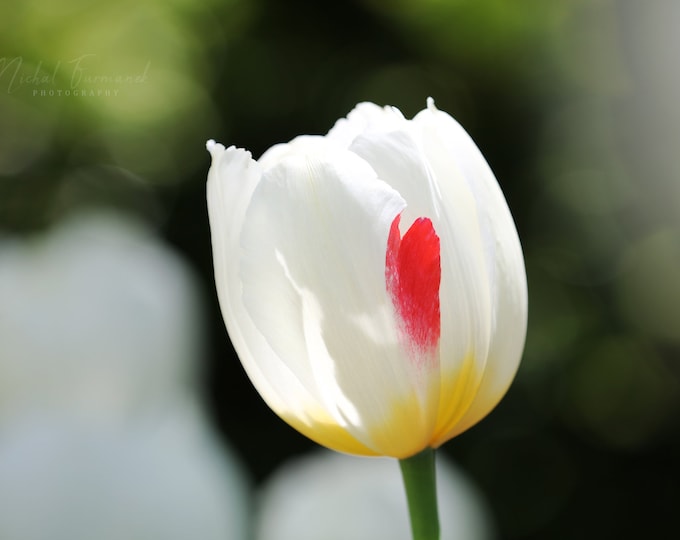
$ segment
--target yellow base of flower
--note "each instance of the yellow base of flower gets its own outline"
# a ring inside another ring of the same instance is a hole
[[[452,374],[434,378],[426,395],[431,396],[432,401],[423,406],[421,398],[411,393],[407,398],[396,400],[390,408],[392,414],[379,425],[369,426],[365,428],[371,442],[371,448],[360,442],[336,421],[325,411],[319,409],[308,424],[296,416],[281,414],[282,418],[290,425],[304,435],[321,445],[340,452],[365,456],[386,456],[402,459],[408,458],[429,447],[436,448],[458,433],[456,427],[471,405],[481,381],[482,372],[477,368],[472,356],[468,356],[459,369]],[[437,411],[436,416],[432,415],[433,410]]]

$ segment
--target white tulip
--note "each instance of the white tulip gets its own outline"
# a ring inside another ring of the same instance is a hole
[[[256,162],[247,151],[208,141],[212,159],[207,188],[217,290],[228,333],[249,377],[268,405],[284,420],[310,438],[330,448],[348,453],[406,458],[428,447],[436,447],[472,426],[492,410],[505,393],[516,373],[524,344],[527,318],[527,290],[523,257],[515,225],[495,177],[475,144],[456,121],[436,108],[430,98],[427,108],[408,121],[396,108],[361,103],[325,136],[303,136],[270,149]]]

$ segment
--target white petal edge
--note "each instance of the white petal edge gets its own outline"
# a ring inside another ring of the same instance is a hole
[[[395,107],[389,106],[381,107],[373,103],[367,102],[362,102],[355,106],[355,108],[344,118],[339,119],[329,131],[325,138],[331,141],[335,144],[344,148],[348,148],[357,136],[367,132],[378,131],[390,131],[398,129],[405,120],[403,115],[400,110]]]

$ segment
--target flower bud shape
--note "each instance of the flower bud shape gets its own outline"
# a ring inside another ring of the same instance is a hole
[[[515,376],[524,346],[527,320],[527,284],[522,252],[515,225],[495,177],[473,140],[451,116],[436,109],[431,98],[426,108],[409,121],[395,108],[361,103],[324,136],[299,136],[290,142],[273,146],[256,162],[247,151],[209,141],[206,145],[213,158],[206,185],[217,291],[227,330],[248,376],[268,405],[286,422],[316,442],[334,450],[359,455],[383,455],[403,459],[430,447],[437,447],[477,423],[497,405]]]

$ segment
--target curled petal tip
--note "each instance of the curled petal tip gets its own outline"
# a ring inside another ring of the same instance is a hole
[[[217,143],[214,139],[209,139],[206,143],[206,148],[210,153],[213,159],[220,153],[226,149],[221,143]]]

